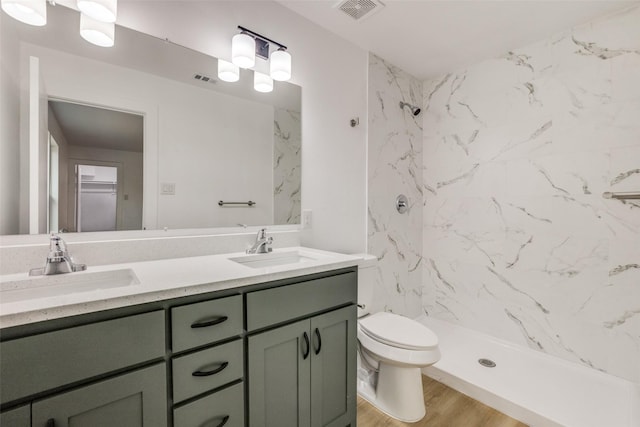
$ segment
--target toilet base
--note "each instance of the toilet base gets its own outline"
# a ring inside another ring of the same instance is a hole
[[[375,390],[363,381],[358,381],[358,394],[382,412],[398,420],[409,423],[421,420],[426,415],[422,385],[421,368],[401,367],[381,362],[378,377],[377,386]]]

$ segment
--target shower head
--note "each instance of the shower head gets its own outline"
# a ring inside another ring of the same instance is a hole
[[[405,108],[403,107],[408,107],[411,112],[414,115],[412,116],[417,116],[420,114],[421,110],[419,107],[412,105],[408,103],[404,102],[401,101],[399,104],[401,109]]]

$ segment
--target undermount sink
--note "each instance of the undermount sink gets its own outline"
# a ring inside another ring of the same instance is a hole
[[[286,265],[293,264],[297,264],[316,260],[317,259],[308,254],[297,251],[288,251],[286,252],[275,252],[263,254],[259,254],[247,255],[230,258],[228,259],[232,261],[251,268],[261,268]]]
[[[0,302],[5,303],[22,301],[31,299],[52,297],[128,286],[140,284],[139,280],[132,269],[117,270],[94,272],[82,272],[34,277],[18,280],[0,282]]]

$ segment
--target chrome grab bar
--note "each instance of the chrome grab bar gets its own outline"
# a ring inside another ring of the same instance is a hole
[[[620,200],[627,199],[640,199],[640,192],[605,192],[601,195],[606,199],[616,199]]]
[[[250,200],[246,202],[225,202],[221,200],[218,203],[219,206],[230,205],[245,205],[252,206],[256,204],[256,202]]]

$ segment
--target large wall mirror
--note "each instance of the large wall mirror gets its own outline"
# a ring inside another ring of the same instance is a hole
[[[0,142],[0,234],[40,234],[59,230],[71,232],[154,229],[195,229],[233,226],[298,224],[300,220],[301,172],[301,88],[289,83],[275,82],[274,91],[266,94],[253,91],[253,71],[241,70],[240,82],[228,83],[217,80],[217,59],[117,25],[115,47],[101,48],[90,44],[79,36],[79,13],[66,7],[49,5],[46,27],[27,26],[0,12],[1,75]]]

